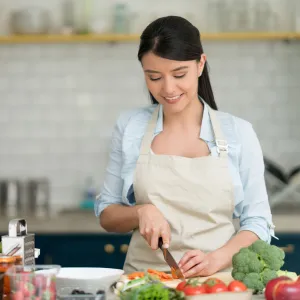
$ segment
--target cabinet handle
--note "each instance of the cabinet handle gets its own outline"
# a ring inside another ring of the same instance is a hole
[[[295,247],[295,245],[291,244],[289,244],[283,247],[279,247],[286,253],[290,253],[288,254],[294,253]]]
[[[114,252],[115,251],[115,247],[111,244],[106,244],[104,247],[105,252],[110,254]]]
[[[120,247],[120,252],[125,253],[123,254],[127,253],[129,247],[130,246],[126,244],[122,244]]]

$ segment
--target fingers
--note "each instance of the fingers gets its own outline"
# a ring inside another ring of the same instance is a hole
[[[187,271],[188,272],[184,272],[184,277],[189,278],[189,277],[202,276],[206,276],[207,274],[207,273],[206,269],[208,265],[208,261],[206,260],[203,261]]]
[[[192,250],[187,252],[186,252],[184,256],[183,256],[179,262],[179,265],[178,263],[179,267],[180,267],[184,266],[191,258],[199,254],[199,250]],[[201,250],[200,252],[202,253]]]
[[[159,233],[158,229],[154,228],[152,228],[150,238],[150,244],[149,244],[153,250],[157,250],[158,246]]]
[[[163,231],[162,229],[160,236],[162,237],[163,243],[163,248],[169,248],[170,242],[170,230],[166,229],[164,229]]]
[[[200,264],[203,261],[204,257],[200,255],[196,255],[198,256],[195,256],[188,260],[185,264],[180,267],[183,273],[185,273],[192,269],[196,266]]]
[[[162,237],[163,241],[163,246],[164,248],[168,248],[170,243],[170,230],[168,225],[164,225],[163,229],[156,227],[152,226],[146,227],[142,225],[140,227],[140,234],[142,235],[149,245],[153,250],[157,250],[158,248],[158,243],[159,237]]]

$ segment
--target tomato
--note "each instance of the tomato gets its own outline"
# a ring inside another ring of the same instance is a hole
[[[187,284],[187,282],[185,281],[180,282],[178,285],[177,284],[176,290],[181,291],[183,291],[185,287]]]
[[[206,279],[203,284],[208,284],[206,285],[212,286],[216,284],[223,283],[221,284],[225,284],[223,281],[217,278],[213,277]]]
[[[201,294],[205,294],[206,292],[206,291],[205,287],[201,285],[197,286],[195,286],[187,285],[184,289],[183,291],[186,296],[197,295]]]
[[[235,292],[239,292],[248,290],[247,289],[247,287],[243,282],[236,280],[233,281],[232,280],[228,286],[228,291]]]
[[[212,286],[207,285],[206,289],[207,293],[214,293],[227,292],[228,290],[228,289],[225,283],[218,283]]]

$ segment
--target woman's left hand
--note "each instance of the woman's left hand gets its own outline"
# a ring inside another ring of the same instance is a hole
[[[179,266],[183,273],[186,278],[200,276],[208,276],[213,274],[219,271],[221,266],[225,261],[221,262],[219,256],[216,251],[206,254],[199,250],[191,250],[186,252],[180,261]]]

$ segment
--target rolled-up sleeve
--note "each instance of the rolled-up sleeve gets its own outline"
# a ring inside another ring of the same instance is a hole
[[[112,204],[123,204],[122,199],[122,192],[124,183],[121,177],[122,159],[122,141],[125,124],[124,120],[126,117],[123,113],[118,119],[114,128],[111,141],[110,152],[108,164],[106,170],[104,181],[101,190],[100,194],[97,196],[94,207],[95,213],[98,218],[105,208]]]
[[[246,230],[254,232],[260,239],[270,243],[271,239],[271,236],[274,236],[274,227],[272,221],[272,217],[266,187],[264,174],[265,170],[262,149],[256,134],[251,124],[247,122],[243,121],[244,123],[238,124],[237,128],[241,141],[240,171],[240,175],[243,187],[244,195],[244,199],[241,204],[242,206],[240,218],[240,227],[239,231],[243,231]]]

